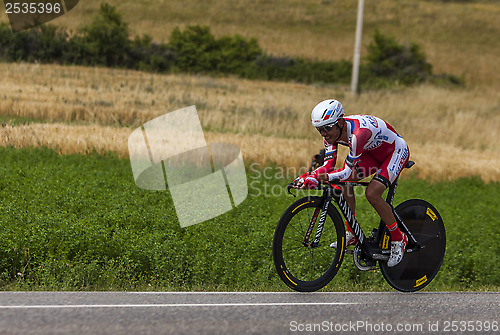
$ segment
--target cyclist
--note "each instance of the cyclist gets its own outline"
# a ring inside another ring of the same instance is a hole
[[[408,240],[407,235],[400,231],[391,207],[382,197],[383,191],[393,183],[409,160],[409,149],[403,138],[387,123],[381,119],[374,116],[362,115],[353,115],[344,117],[344,109],[340,101],[329,99],[318,103],[312,111],[311,116],[312,124],[323,136],[326,149],[324,164],[312,172],[307,172],[295,180],[296,187],[308,189],[315,188],[322,181],[330,181],[337,179],[344,181],[356,181],[375,173],[375,175],[366,188],[365,196],[389,229],[391,236],[391,254],[387,264],[391,267],[395,266],[402,260]],[[335,170],[338,144],[349,146],[350,151],[344,163],[343,168]],[[355,199],[352,186],[342,186],[343,194],[352,212],[355,213]],[[347,223],[346,225],[346,246],[358,244],[357,239]],[[333,242],[330,247],[336,248],[337,243]]]

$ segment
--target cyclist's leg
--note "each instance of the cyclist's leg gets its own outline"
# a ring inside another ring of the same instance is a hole
[[[391,156],[382,162],[378,161],[371,153],[364,151],[356,165],[357,174],[361,179],[375,173],[377,173],[368,186],[365,191],[365,195],[370,204],[372,205],[385,223],[386,223],[388,219],[391,224],[394,220],[390,221],[394,216],[390,207],[383,199],[382,195],[386,188],[390,185],[390,181],[384,176],[388,174],[381,171],[387,171],[387,167],[390,161]]]
[[[387,263],[389,267],[395,266],[402,260],[405,250],[407,242],[407,236],[400,231],[390,205],[382,198],[382,194],[388,186],[394,183],[401,171],[408,161],[409,157],[409,151],[405,142],[401,138],[401,141],[396,141],[393,154],[388,156],[382,164],[379,170],[366,189],[366,197],[370,203],[381,217],[382,221],[386,224],[391,236],[391,255]]]
[[[391,206],[383,199],[382,194],[390,184],[390,182],[386,183],[384,182],[389,180],[378,173],[371,181],[368,186],[365,192],[366,197],[369,202],[379,215],[383,221],[387,226],[391,225],[395,220],[394,214],[393,214]]]
[[[376,172],[380,163],[368,152],[364,152],[359,159],[353,169],[351,176],[347,181],[358,181]],[[352,186],[342,186],[343,195],[347,202],[352,212],[355,214],[356,204],[354,190]],[[354,237],[354,234],[349,226],[346,221],[346,231],[352,234],[350,235]],[[348,244],[353,244],[357,243],[357,239]]]
[[[341,184],[342,194],[348,205],[352,213],[355,214],[356,202],[354,193],[354,189],[352,186],[342,185]],[[358,242],[353,231],[352,230],[346,220],[345,224],[346,230],[346,246],[353,245],[357,244]],[[355,168],[352,172],[351,177],[346,181],[357,181],[360,179],[357,174]],[[336,242],[333,242],[330,246],[336,248]]]
[[[396,228],[393,239],[400,240],[402,237],[397,226],[392,227],[396,221],[390,205],[383,199],[382,194],[397,178],[409,159],[409,151],[405,141],[401,139],[400,141],[396,141],[393,153],[386,158],[382,163],[377,173],[368,186],[365,193],[367,199],[377,212],[385,224],[389,227]]]
[[[341,185],[340,186],[342,190],[342,194],[348,205],[352,213],[355,214],[356,203],[355,198],[353,186]],[[345,224],[346,230],[346,246],[353,245],[357,245],[358,241],[354,233],[350,227],[346,220]],[[350,177],[346,181],[357,181],[361,179],[358,173],[357,168],[354,168]],[[333,248],[337,248],[337,243],[336,241],[332,243],[329,245]]]
[[[342,185],[341,184],[342,194],[352,212],[355,213],[356,203],[355,199],[354,190],[352,186]],[[352,172],[351,177],[346,181],[358,181],[362,179],[358,174],[356,167]],[[349,229],[348,225],[347,228]]]
[[[377,161],[369,152],[365,151],[361,155],[359,159],[354,166],[350,178],[346,181],[358,181],[371,175],[377,172],[378,169],[382,162]],[[353,213],[355,212],[355,197],[354,192],[352,186],[342,186],[343,195],[347,202],[350,208]]]

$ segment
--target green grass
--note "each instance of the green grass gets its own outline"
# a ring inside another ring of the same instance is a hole
[[[46,121],[38,118],[22,117],[16,116],[12,116],[0,115],[0,124],[4,125],[8,125],[7,124],[12,126],[17,125],[23,125],[37,123],[42,123]]]
[[[169,192],[145,191],[135,187],[129,161],[109,155],[59,155],[48,149],[26,149],[0,148],[0,172],[3,177],[0,182],[0,290],[224,290],[289,291],[275,273],[271,252],[272,239],[275,226],[281,214],[294,199],[281,189],[293,176],[282,179],[273,177],[285,175],[279,167],[266,169],[266,179],[260,170],[248,168],[249,196],[239,207],[217,218],[184,229],[180,229]],[[424,198],[435,205],[443,217],[447,231],[447,251],[442,270],[426,290],[498,290],[500,286],[500,271],[496,265],[500,252],[496,239],[500,234],[500,228],[495,221],[499,214],[500,187],[496,183],[484,184],[477,178],[461,179],[453,182],[431,183],[411,177],[401,181],[395,203],[411,198]],[[339,274],[325,290],[373,290],[392,291],[378,270],[366,273],[357,271],[347,257]],[[376,212],[360,197],[357,215],[364,228],[370,228],[377,219]]]

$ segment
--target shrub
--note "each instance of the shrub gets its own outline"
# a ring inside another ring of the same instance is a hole
[[[225,36],[217,41],[218,51],[214,56],[218,72],[227,73],[244,74],[246,69],[263,53],[256,39],[252,39],[248,40],[239,35],[232,36],[234,37]]]
[[[67,52],[69,45],[67,42],[68,34],[62,30],[58,29],[56,26],[48,25],[41,25],[32,32],[36,34],[36,49],[34,53],[34,58],[42,62],[61,62],[65,53]]]
[[[352,63],[344,60],[336,62],[315,62],[300,58],[261,56],[256,62],[256,77],[261,79],[274,80],[284,80],[288,81],[293,80],[306,83],[322,82],[325,83],[348,83],[350,79],[352,68]]]
[[[368,71],[368,82],[371,76],[375,77],[388,79],[399,82],[403,84],[412,84],[422,82],[429,78],[432,72],[432,65],[427,63],[425,54],[421,50],[420,46],[414,43],[407,45],[401,45],[397,43],[394,37],[382,35],[378,30],[374,34],[372,42],[368,46],[367,62],[366,67]]]
[[[127,55],[127,67],[138,70],[156,72],[165,72],[170,70],[175,63],[174,60],[174,55],[172,50],[167,44],[157,44],[153,42],[151,36],[147,35],[143,35],[142,37],[135,37],[134,41],[132,42]]]
[[[205,26],[189,26],[182,32],[176,27],[170,36],[169,46],[174,53],[175,61],[176,65],[180,70],[190,72],[205,72],[228,73],[241,74],[262,52],[255,39],[247,40],[241,36],[237,35],[233,37],[225,36],[218,40],[210,33],[210,28]]]
[[[169,44],[175,54],[176,65],[181,71],[196,72],[203,72],[213,70],[216,64],[214,64],[212,54],[217,48],[215,37],[210,32],[209,27],[193,26],[189,26],[182,32],[176,27],[171,34],[170,40]]]
[[[2,25],[2,33],[0,33],[0,42],[1,54],[9,61],[15,61],[24,60],[28,59],[31,55],[35,43],[34,39],[34,35],[32,31],[24,31],[14,35],[6,25]],[[33,61],[32,56],[30,61]]]
[[[97,15],[90,24],[81,30],[84,36],[83,41],[86,45],[85,50],[89,52],[92,56],[91,60],[95,64],[102,64],[110,66],[123,65],[125,61],[125,56],[129,48],[130,44],[128,26],[122,19],[121,15],[117,12],[115,7],[109,5],[106,3],[100,5],[100,9]]]

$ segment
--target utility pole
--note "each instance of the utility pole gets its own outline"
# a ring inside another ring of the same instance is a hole
[[[351,86],[351,94],[356,95],[358,91],[359,68],[360,58],[360,53],[362,33],[363,17],[364,0],[358,0],[358,6],[357,21],[355,37],[355,45],[353,63],[352,77]]]

